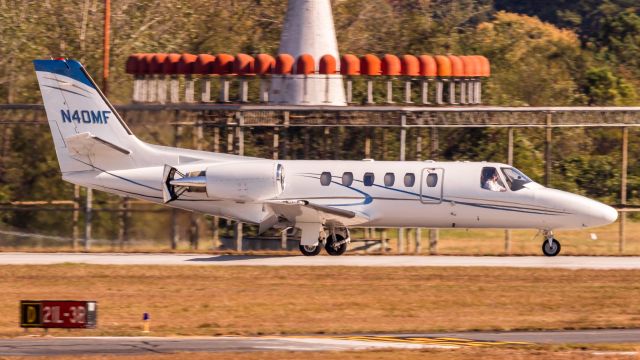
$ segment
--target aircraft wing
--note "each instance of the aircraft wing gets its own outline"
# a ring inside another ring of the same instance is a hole
[[[369,217],[365,214],[353,211],[325,205],[315,204],[305,200],[288,200],[284,201],[271,201],[267,203],[278,217],[285,217],[289,223],[316,223],[323,224],[327,222],[335,222],[347,226],[362,224],[369,221]],[[260,226],[262,231],[264,227],[268,228],[274,225],[278,222],[270,223],[266,222],[265,224]]]

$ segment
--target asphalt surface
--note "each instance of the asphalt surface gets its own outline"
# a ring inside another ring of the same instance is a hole
[[[0,265],[39,265],[69,263],[77,263],[107,265],[200,265],[223,266],[346,266],[363,267],[367,266],[378,267],[488,267],[533,268],[588,269],[640,269],[640,257],[607,257],[561,256],[551,258],[542,256],[516,256],[506,257],[484,256],[344,256],[337,257],[327,256],[306,257],[302,256],[255,256],[184,254],[105,254],[83,253],[0,253]]]
[[[608,343],[640,343],[640,329],[604,329],[600,330],[503,332],[469,332],[413,334],[367,334],[336,336],[242,337],[85,337],[71,338],[41,337],[27,337],[12,339],[0,339],[0,356],[118,354],[138,354],[192,352],[241,352],[264,351],[337,351],[383,349],[453,349],[465,347],[481,347],[524,346],[532,344],[585,344]]]
[[[463,332],[441,333],[404,334],[400,337],[414,338],[412,337],[440,338],[451,338],[472,339],[477,341],[498,342],[523,342],[541,344],[584,344],[607,343],[640,343],[640,328],[638,329],[606,329],[584,330],[560,331],[526,331],[504,332]],[[392,334],[386,336],[398,337],[400,335]]]
[[[310,338],[242,337],[179,338],[136,337],[95,337],[91,338],[25,338],[6,340],[0,340],[0,356],[39,355],[79,355],[102,354],[138,354],[161,353],[194,352],[241,352],[264,351],[335,351],[381,349],[412,349],[435,348],[457,348],[453,345],[423,344],[404,342],[391,343],[393,342],[321,338]]]

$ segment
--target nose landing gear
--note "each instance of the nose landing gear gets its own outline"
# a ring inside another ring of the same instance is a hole
[[[559,254],[561,250],[560,242],[556,240],[553,236],[553,232],[546,230],[544,232],[545,239],[542,245],[542,250],[545,256],[553,257]]]

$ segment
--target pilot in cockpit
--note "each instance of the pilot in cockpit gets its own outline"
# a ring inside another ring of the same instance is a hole
[[[506,188],[502,184],[502,182],[499,177],[497,170],[494,168],[484,168],[482,172],[482,188],[488,190],[498,192],[505,192]]]

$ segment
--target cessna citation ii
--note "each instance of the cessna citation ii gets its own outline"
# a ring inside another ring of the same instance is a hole
[[[307,256],[318,255],[323,247],[329,255],[342,255],[350,242],[349,227],[500,228],[528,228],[541,230],[545,238],[541,248],[546,256],[556,256],[560,251],[560,244],[552,235],[556,229],[581,229],[609,224],[617,220],[617,210],[585,197],[541,186],[512,166],[491,162],[344,161],[272,160],[167,147],[145,143],[136,138],[81,64],[74,60],[34,60],[35,68],[63,179],[75,184],[115,194],[258,225],[260,233],[272,228],[300,230],[300,251]]]

